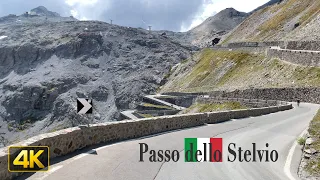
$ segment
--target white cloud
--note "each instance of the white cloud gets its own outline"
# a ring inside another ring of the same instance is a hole
[[[194,19],[190,25],[188,27],[184,26],[181,27],[181,31],[186,31],[200,24],[206,19],[211,16],[212,16],[220,11],[231,7],[239,11],[245,12],[249,12],[269,1],[270,0],[204,0],[204,3],[203,8]]]
[[[78,4],[83,5],[91,5],[91,6],[96,4],[98,0],[67,0],[64,2],[70,6],[74,6]]]
[[[65,0],[65,4],[71,9],[70,12],[71,15],[78,19],[83,20],[98,20],[101,13],[105,10],[106,10],[106,7],[98,4],[104,2],[101,0]]]
[[[70,10],[71,15],[74,17],[78,17],[78,15],[79,15],[77,10],[71,9],[73,10]]]

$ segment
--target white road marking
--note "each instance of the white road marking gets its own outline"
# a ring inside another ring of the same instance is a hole
[[[42,176],[43,177],[37,178],[35,179],[38,180],[43,180],[51,174],[56,171],[60,169],[65,165],[69,164],[74,161],[78,160],[84,157],[97,151],[108,147],[113,146],[117,144],[119,144],[120,143],[117,143],[113,144],[104,146],[94,149],[88,151],[75,156],[74,157],[69,159],[65,161],[64,161],[62,165],[56,165],[50,166],[50,168],[48,172],[44,172]]]
[[[298,145],[296,141],[294,141],[293,145],[289,151],[289,153],[286,160],[284,168],[284,172],[289,179],[292,180],[296,180],[292,175],[290,169],[293,156],[294,152],[295,149],[297,145]],[[303,137],[304,135],[305,133],[306,135],[307,129],[305,129],[300,135],[299,137]]]

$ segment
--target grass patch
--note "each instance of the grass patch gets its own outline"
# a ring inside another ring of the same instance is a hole
[[[315,141],[311,144],[310,148],[313,148],[319,152],[320,152],[320,108],[317,113],[313,119],[310,124],[309,130],[309,133],[314,140]],[[307,162],[306,169],[309,173],[315,176],[320,176],[320,157],[319,153],[315,155],[317,156],[313,158],[312,158]]]
[[[306,140],[306,138],[305,137],[301,137],[297,139],[297,143],[302,146],[305,144]]]
[[[138,115],[144,118],[149,118],[154,117],[150,114],[137,113]]]
[[[310,22],[310,19],[315,16],[320,12],[320,1],[316,1],[316,3],[309,9],[308,10],[301,18],[300,16],[299,22],[302,23],[306,24],[306,23]]]
[[[170,109],[170,110],[174,108],[168,107],[170,106],[158,105],[147,103],[143,103],[142,106],[148,107],[152,107],[162,109]]]
[[[247,107],[240,104],[240,102],[226,102],[224,103],[196,103],[189,107],[190,108],[185,109],[183,113],[190,113],[188,112],[197,113],[208,112],[217,111],[230,110],[243,109],[247,109]]]
[[[213,75],[214,77],[214,70],[215,70],[222,66],[225,61],[228,60],[236,64],[236,66],[242,64],[247,60],[250,55],[251,54],[243,52],[237,51],[231,51],[233,52],[227,51],[216,51],[209,49],[203,49],[201,56],[200,54],[200,59],[195,66],[190,74],[186,76],[183,82],[190,84],[188,86],[192,88],[200,85],[204,83],[209,76]]]
[[[298,81],[302,82],[306,82],[306,84],[313,85],[317,86],[320,82],[320,68],[318,67],[303,67],[300,66],[296,67],[293,73],[293,77]]]
[[[320,87],[320,67],[313,67],[301,66],[277,59],[271,59],[266,57],[262,54],[256,54],[240,51],[215,50],[211,49],[204,49],[199,54],[194,64],[187,63],[186,65],[182,65],[179,69],[183,69],[192,65],[193,67],[188,69],[188,71],[178,72],[184,74],[181,76],[171,76],[169,82],[163,86],[161,92],[207,92],[228,89],[235,89],[252,87],[257,88],[271,88],[294,87]]]
[[[298,0],[289,0],[288,2],[279,6],[275,6],[270,10],[274,12],[280,11],[277,14],[271,18],[259,26],[258,29],[260,31],[260,35],[258,36],[261,36],[269,34],[273,34],[273,32],[283,28],[284,24],[302,12],[310,6],[313,1],[314,0],[302,0],[304,1]],[[304,16],[304,19],[310,17],[307,13],[305,18]]]

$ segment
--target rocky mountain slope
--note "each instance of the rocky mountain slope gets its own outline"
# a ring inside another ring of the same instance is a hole
[[[199,45],[202,47],[204,47],[211,44],[211,41],[216,37],[221,38],[221,37],[229,32],[241,23],[248,15],[247,13],[241,12],[238,11],[232,8],[228,8],[224,10],[223,10],[217,14],[207,19],[202,23],[196,27],[190,30],[189,32],[193,38],[191,43]]]
[[[21,140],[39,133],[49,132],[68,127],[82,124],[112,121],[117,119],[121,110],[135,107],[143,95],[154,93],[172,66],[189,57],[190,49],[172,41],[156,33],[149,33],[144,30],[113,25],[102,22],[90,21],[68,21],[64,22],[54,21],[31,23],[33,22],[21,23],[12,21],[8,23],[0,23],[0,73],[0,138],[2,145]],[[76,98],[85,98],[92,98],[94,107],[92,115],[78,115],[76,111]]]
[[[192,45],[201,48],[211,46],[213,38],[220,38],[229,32],[241,23],[248,15],[248,13],[240,12],[232,8],[228,8],[221,11],[217,14],[211,17],[207,18],[204,22],[190,30],[186,32],[175,32],[163,30],[164,31],[156,31],[160,34],[165,33],[167,37],[181,44],[186,45]]]
[[[29,12],[26,12],[21,15],[17,15],[11,14],[7,16],[1,17],[0,18],[0,24],[14,24],[39,23],[53,22],[72,21],[76,21],[78,20],[73,17],[61,17],[58,13],[47,10],[45,7],[41,6],[38,7],[33,9]]]
[[[51,17],[61,17],[60,14],[59,14],[55,12],[50,11],[43,6],[39,6],[39,7],[32,9],[29,14],[32,15],[42,16]]]
[[[258,10],[266,8],[268,6],[273,5],[277,3],[279,3],[284,0],[270,0],[270,1],[261,6],[260,6],[252,11],[253,12],[249,12],[252,13],[258,11]]]
[[[224,39],[223,43],[237,42],[246,41],[264,41],[287,40],[301,41],[312,40],[320,40],[320,0],[284,0],[280,2],[282,3],[277,3],[259,10],[255,12],[236,28]]]

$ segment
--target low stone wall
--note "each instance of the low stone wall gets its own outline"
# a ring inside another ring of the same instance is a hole
[[[266,47],[277,46],[282,48],[282,49],[301,50],[305,50],[320,51],[320,41],[266,41],[264,42],[237,42],[231,43],[224,45],[219,45],[214,47],[218,47],[235,48],[248,47]]]
[[[300,98],[301,102],[306,102],[320,104],[320,88],[267,88],[263,89],[254,89],[238,90],[229,92],[225,91],[218,91],[206,93],[213,97],[224,97],[235,98],[256,99],[262,99],[266,100],[269,99],[285,101],[294,102],[298,99]]]
[[[208,93],[201,93],[203,92],[197,93],[191,93],[177,92],[164,92],[166,93],[162,93],[162,95],[177,96],[194,96],[205,95]]]
[[[275,46],[284,47],[286,46],[286,42],[282,41],[267,41],[263,42],[237,42],[231,43],[224,45],[219,46],[222,47],[233,48],[250,47],[268,47]]]
[[[235,51],[233,50],[238,51],[243,51],[253,53],[265,53],[266,51],[266,47],[249,47],[251,46],[244,47],[246,46],[240,47],[217,47],[219,46],[215,47],[217,46],[213,47],[212,49],[218,50]]]
[[[288,42],[287,42],[285,47],[283,47],[284,49],[301,50],[307,50],[320,51],[320,41],[290,41]],[[281,45],[280,47],[282,47]]]
[[[186,95],[188,96],[182,96],[166,97],[156,97],[156,98],[161,100],[164,101],[183,107],[190,107],[193,103],[195,99],[197,96],[192,95],[194,96]]]
[[[318,52],[307,51],[301,50],[296,50],[278,49],[274,49],[270,48],[267,52],[267,56],[273,58],[278,58],[282,60],[290,62],[296,64],[298,64],[306,66],[320,66],[320,51]]]
[[[238,102],[242,105],[252,108],[258,108],[265,107],[282,105],[285,102],[274,100],[268,100],[252,99],[234,98],[215,97],[207,97],[199,96],[196,100],[196,102],[205,103],[216,103],[233,102]]]
[[[161,116],[170,115],[174,115],[178,113],[179,112],[181,111],[179,110],[160,110],[162,111],[156,110],[143,110],[141,111],[136,111],[134,114],[136,115],[137,113],[148,114],[156,116]],[[141,118],[143,118],[142,116]]]
[[[150,135],[173,130],[194,127],[203,125],[207,123],[217,123],[226,121],[230,119],[262,115],[278,111],[291,109],[293,105],[286,105],[288,104],[277,107],[257,108],[253,109],[207,113],[203,113],[180,115],[167,116],[134,120],[114,122],[90,125],[90,127],[84,127],[82,128],[78,127],[70,128],[51,133],[43,134],[29,139],[13,145],[14,146],[50,146],[50,157],[51,159],[56,157],[65,155],[88,146],[103,143],[109,143],[134,138]],[[3,180],[11,179],[21,174],[22,173],[10,173],[7,168],[8,166],[8,148],[8,147],[0,149],[0,179]],[[13,154],[17,152],[9,152]]]

